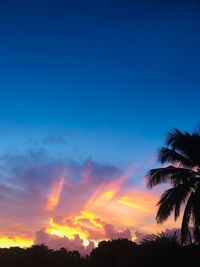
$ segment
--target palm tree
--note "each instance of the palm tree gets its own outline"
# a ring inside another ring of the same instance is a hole
[[[180,244],[179,240],[175,231],[173,235],[167,235],[166,233],[162,232],[159,233],[150,235],[149,235],[141,241],[141,245],[146,246],[150,246],[167,247],[178,247]]]
[[[200,129],[193,133],[185,132],[176,129],[168,134],[165,147],[163,147],[159,150],[158,159],[163,164],[168,164],[168,166],[150,170],[147,175],[147,185],[149,189],[159,184],[169,182],[172,187],[163,193],[158,203],[158,209],[156,219],[158,223],[162,223],[166,221],[172,212],[174,213],[174,219],[176,220],[180,215],[180,209],[184,206],[181,229],[181,241],[184,245],[190,238],[191,241],[190,228],[191,228],[193,232],[194,240],[196,243],[200,243]]]

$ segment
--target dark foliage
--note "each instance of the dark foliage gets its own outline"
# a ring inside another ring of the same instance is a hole
[[[81,257],[80,256],[79,252],[75,251],[71,252],[63,248],[55,251],[50,249],[45,245],[41,244],[42,245],[35,245],[29,248],[25,249],[19,248],[20,247],[15,247],[7,249],[4,248],[0,249],[0,266],[9,267],[28,267],[26,266],[33,267],[62,267],[66,266],[75,267],[82,267],[86,266],[86,259]]]
[[[103,241],[99,243],[98,247],[94,249],[90,255],[85,258],[81,257],[78,251],[70,252],[63,248],[59,250],[52,250],[44,245],[39,245],[24,249],[17,247],[6,249],[4,248],[0,249],[0,266],[5,267],[82,267],[133,267],[131,266],[140,267],[153,266],[155,267],[160,266],[164,267],[179,266],[196,266],[196,262],[200,253],[200,246],[196,245],[185,246],[181,246],[177,240],[176,236],[168,237],[162,233],[157,235],[153,235],[146,239],[139,245],[125,239],[121,239],[110,241]]]

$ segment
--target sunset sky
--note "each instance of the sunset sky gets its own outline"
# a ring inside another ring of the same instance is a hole
[[[107,0],[83,1],[53,0],[17,1],[7,0],[0,4],[0,162],[0,247],[7,247],[16,245],[27,246],[37,243],[45,243],[53,248],[65,246],[70,249],[77,249],[85,254],[101,240],[123,237],[139,241],[145,234],[179,227],[180,221],[174,222],[172,217],[163,226],[157,226],[155,219],[157,202],[165,186],[157,187],[150,191],[146,189],[145,175],[149,169],[159,166],[156,156],[158,148],[163,145],[168,131],[176,127],[182,130],[192,131],[199,125],[200,101],[200,6],[199,1],[151,1]]]

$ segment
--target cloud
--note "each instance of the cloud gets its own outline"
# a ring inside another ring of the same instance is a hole
[[[58,242],[65,242],[70,244],[75,239],[73,246],[77,245],[79,240],[81,251],[82,249],[81,241],[97,241],[104,239],[126,238],[131,239],[135,231],[142,232],[155,232],[157,228],[155,220],[156,204],[158,200],[158,195],[141,187],[136,187],[131,182],[135,169],[131,167],[124,171],[117,167],[112,165],[99,163],[91,159],[87,159],[81,162],[51,157],[46,149],[36,149],[30,150],[23,154],[5,154],[0,157],[0,207],[1,213],[0,228],[2,233],[6,236],[13,238],[16,236],[29,240],[33,240],[36,229],[46,229],[44,236],[56,245]],[[170,221],[170,228],[176,227],[172,221]],[[74,238],[74,235],[78,235],[80,240]],[[65,235],[67,239],[63,239]]]
[[[105,224],[104,227],[105,233],[105,237],[107,237],[107,238],[112,240],[113,239],[126,239],[130,240],[132,239],[132,235],[129,229],[127,229],[123,231],[117,231],[115,227],[113,226],[115,225],[109,224]]]
[[[46,135],[48,136],[44,136],[41,140],[38,140],[31,138],[29,141],[30,144],[36,146],[42,146],[59,145],[65,145],[67,144],[67,140],[63,136],[57,135]]]
[[[120,230],[122,231],[117,230],[115,226],[106,222],[99,218],[93,219],[95,220],[85,218],[82,216],[78,216],[75,218],[70,217],[66,218],[57,217],[57,218],[51,220],[50,224],[51,226],[46,229],[44,228],[38,231],[36,230],[34,243],[39,244],[43,243],[53,249],[58,249],[62,247],[66,248],[68,250],[78,250],[81,255],[88,255],[95,246],[94,240],[95,241],[118,239],[127,239],[132,240],[132,235],[130,229]],[[71,236],[66,236],[69,231]],[[87,239],[87,245],[84,244]]]
[[[47,232],[50,233],[65,236],[65,234],[69,236],[69,232],[71,233],[71,237],[73,237],[74,233],[79,233],[79,235],[81,235],[83,239],[92,240],[101,240],[105,239],[110,240],[114,239],[123,238],[131,240],[132,239],[132,235],[130,230],[123,227],[122,228],[121,226],[119,231],[118,227],[100,218],[95,218],[93,215],[86,212],[80,212],[82,213],[78,215],[73,217],[61,218],[62,217],[52,218],[50,221],[50,227],[47,228]]]
[[[146,238],[151,234],[143,233],[145,232],[135,231],[135,241],[136,243],[140,243]]]
[[[48,225],[49,218],[61,215],[68,216],[74,213],[78,214],[87,203],[93,191],[98,187],[112,180],[117,179],[118,174],[122,172],[117,167],[98,163],[91,160],[86,160],[81,163],[60,159],[52,158],[45,149],[37,149],[35,150],[29,150],[23,154],[17,154],[6,153],[0,157],[0,175],[1,179],[0,186],[0,202],[1,218],[0,225],[1,229],[5,234],[9,234],[13,236],[16,231],[16,227],[12,227],[13,222],[23,228],[25,232],[29,233],[29,237],[33,236],[34,229]]]
[[[41,144],[44,145],[52,145],[67,144],[67,143],[66,139],[62,136],[60,136],[50,135],[45,137],[41,140]]]
[[[84,245],[84,240],[83,240],[78,236],[80,235],[73,235],[75,236],[71,239],[68,238],[64,236],[65,237],[59,237],[55,235],[49,234],[48,234],[44,228],[36,232],[35,237],[35,239],[34,243],[37,244],[45,244],[50,248],[54,249],[65,248],[69,251],[75,251],[73,250],[79,251],[79,253],[83,256],[89,255],[95,246],[94,242],[90,241],[89,241],[87,245]]]

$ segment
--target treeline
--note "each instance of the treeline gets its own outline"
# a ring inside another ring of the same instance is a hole
[[[139,245],[131,241],[125,239],[121,239],[109,241],[103,241],[99,243],[98,247],[93,250],[89,256],[85,257],[81,257],[78,251],[70,252],[63,248],[56,250],[52,250],[44,245],[36,245],[25,249],[17,247],[9,248],[0,248],[0,266],[5,267],[108,267],[129,267],[133,266],[137,267],[150,266],[158,267],[185,266],[199,266],[198,262],[200,253],[200,245],[194,245],[182,246],[174,240],[162,239],[158,240],[154,239],[145,240]]]

